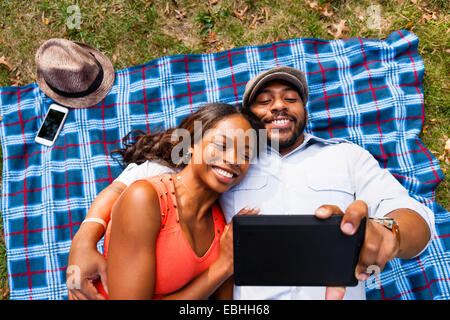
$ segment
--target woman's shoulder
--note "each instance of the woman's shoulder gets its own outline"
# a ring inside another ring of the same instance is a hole
[[[119,199],[120,205],[127,208],[135,208],[137,212],[145,211],[146,212],[150,211],[159,212],[159,208],[158,193],[154,186],[151,182],[146,179],[142,179],[134,182],[128,187],[125,190]]]

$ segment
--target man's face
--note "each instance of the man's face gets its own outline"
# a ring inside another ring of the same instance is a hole
[[[265,85],[258,93],[254,101],[250,107],[250,111],[263,123],[267,131],[268,139],[279,139],[279,152],[282,153],[292,150],[303,142],[303,133],[307,118],[305,110],[300,96],[293,86],[284,81],[274,80]]]

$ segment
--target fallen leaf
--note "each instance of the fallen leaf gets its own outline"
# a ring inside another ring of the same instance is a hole
[[[11,64],[6,60],[5,56],[1,56],[3,57],[0,57],[0,65],[4,65],[5,66],[10,70],[14,69],[13,68]]]
[[[335,13],[333,11],[329,11],[327,10],[331,8],[331,3],[328,3],[324,6],[326,7],[319,7],[319,10],[320,14],[326,17],[330,17],[334,16]]]
[[[345,36],[342,34],[346,31],[350,31],[350,30],[346,25],[345,27],[346,19],[342,19],[336,24],[331,24],[332,30],[328,30],[328,33],[335,37],[333,38],[335,39],[339,39]],[[334,29],[336,31],[331,31]]]
[[[178,10],[174,9],[175,13],[175,17],[177,20],[181,20],[185,17],[186,13],[186,9]]]
[[[42,12],[42,14],[41,18],[42,22],[46,25],[48,25],[50,21],[49,20],[49,19],[45,17],[45,12]]]
[[[318,2],[318,0],[310,1],[307,0],[305,1],[308,6],[312,9],[315,9],[319,7]]]
[[[268,8],[264,7],[263,9],[265,17],[265,22],[267,22],[269,18],[269,13]]]
[[[449,154],[450,156],[450,139],[447,138],[445,146],[445,153]]]
[[[233,14],[239,19],[242,21],[246,20],[245,12],[248,10],[248,6],[244,7],[244,9],[237,10],[233,10]]]
[[[170,11],[169,2],[167,2],[163,13],[164,13],[165,16],[169,15]]]

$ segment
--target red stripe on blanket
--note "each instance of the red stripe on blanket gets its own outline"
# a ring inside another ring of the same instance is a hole
[[[321,70],[323,82],[323,90],[326,107],[328,120],[328,129],[330,136],[330,138],[334,138],[333,137],[331,122],[331,118],[329,110],[329,106],[326,88],[326,78],[324,69],[320,61],[318,52],[317,48],[317,44],[321,42],[318,41],[314,41],[315,47],[315,52],[317,61],[319,66]],[[327,41],[325,44],[329,44]]]
[[[27,227],[27,193],[25,190],[24,195],[23,217],[24,225],[24,245],[25,257],[27,270],[29,293],[29,299],[32,300],[32,290],[31,273],[30,275],[31,270],[30,263],[28,255],[28,250]],[[25,135],[25,130],[23,122],[22,113],[20,104],[21,102],[21,98],[20,94],[21,94],[20,88],[18,88],[17,95],[17,101],[18,113],[21,129],[24,145],[24,154],[27,155],[27,147]],[[27,187],[27,176],[28,158],[25,158],[25,162],[24,183],[24,191]]]

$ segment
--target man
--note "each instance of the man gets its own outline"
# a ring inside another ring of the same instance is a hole
[[[271,148],[261,154],[257,162],[252,165],[245,179],[221,197],[221,205],[228,221],[234,214],[236,209],[245,204],[251,207],[258,205],[262,214],[312,214],[324,219],[333,214],[344,214],[340,230],[349,235],[354,233],[364,217],[378,218],[387,217],[395,220],[388,221],[399,226],[399,235],[381,225],[382,220],[367,220],[365,240],[355,274],[360,281],[357,287],[343,288],[300,287],[234,287],[234,299],[305,299],[342,298],[345,292],[345,299],[365,299],[365,290],[363,281],[369,276],[366,272],[369,266],[376,265],[382,270],[387,262],[396,257],[406,259],[417,255],[424,249],[431,238],[434,222],[433,213],[426,207],[409,197],[408,193],[388,171],[380,168],[376,160],[364,149],[342,139],[320,139],[304,132],[307,121],[307,116],[305,107],[308,97],[308,88],[304,74],[299,70],[288,67],[279,67],[261,73],[247,84],[243,99],[242,111],[251,115],[264,124],[269,139],[279,141],[278,151]]]
[[[278,147],[273,146],[263,151],[242,182],[222,196],[221,205],[228,223],[240,208],[258,206],[262,214],[314,214],[323,220],[334,214],[344,214],[341,229],[345,234],[352,235],[364,217],[377,218],[389,218],[389,223],[396,228],[389,229],[382,225],[382,220],[366,219],[366,235],[355,274],[360,281],[357,287],[348,288],[300,287],[258,287],[234,286],[234,299],[365,299],[364,280],[368,279],[367,268],[375,264],[382,270],[387,262],[396,257],[409,259],[424,250],[433,233],[434,219],[433,213],[427,208],[408,196],[407,192],[387,170],[381,169],[375,159],[363,148],[341,139],[324,140],[303,132],[307,122],[306,105],[308,98],[308,89],[305,75],[299,70],[288,67],[277,67],[261,73],[247,84],[243,98],[242,111],[263,124],[270,140],[278,142]],[[74,239],[68,265],[79,265],[83,276],[81,290],[69,290],[69,296],[80,298],[95,298],[99,296],[87,279],[100,276],[105,285],[105,261],[93,251],[102,234],[102,227],[97,223],[83,225]],[[125,171],[117,180],[123,182],[122,187],[139,178],[162,172],[157,165],[147,163]],[[95,206],[102,209],[90,217],[106,220],[111,206],[122,190],[114,190],[117,185],[104,190],[105,200]]]

